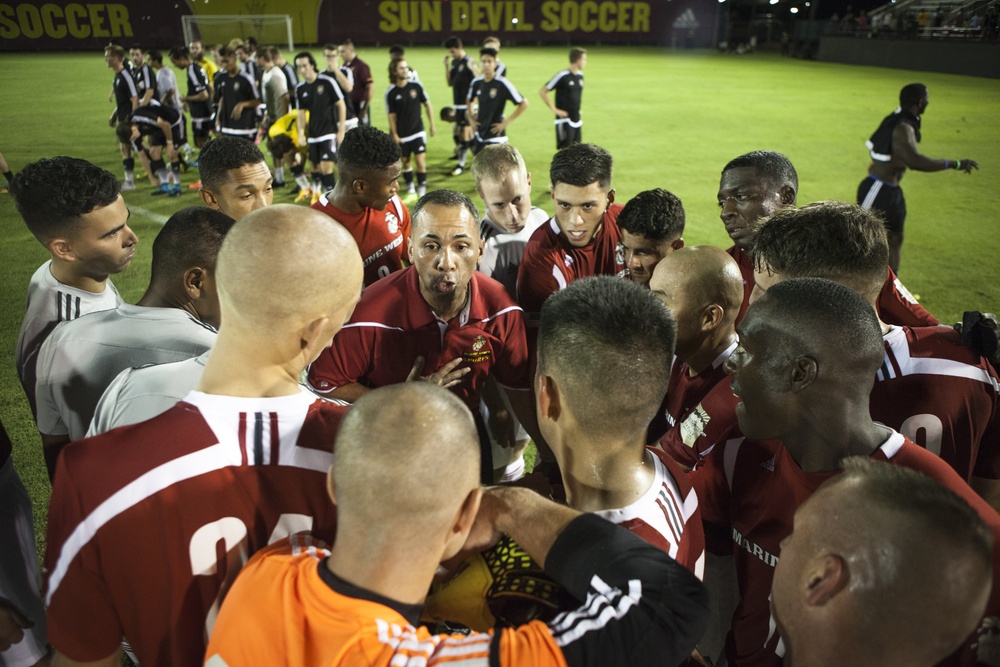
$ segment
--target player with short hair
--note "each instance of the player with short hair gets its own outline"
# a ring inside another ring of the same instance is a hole
[[[646,446],[646,429],[665,398],[677,326],[668,309],[647,291],[608,275],[580,279],[545,301],[538,335],[537,400],[539,427],[559,465],[568,504],[575,509],[595,513],[632,531],[664,551],[701,578],[704,571],[705,547],[697,499],[682,469],[660,450]],[[595,376],[628,383],[630,390],[610,392],[592,380]]]
[[[536,433],[522,313],[500,284],[476,271],[482,246],[478,233],[479,217],[475,205],[462,193],[440,189],[421,197],[414,210],[409,249],[410,267],[385,277],[367,288],[350,323],[309,370],[309,384],[319,393],[352,402],[373,388],[418,379],[450,388],[477,414],[484,384],[491,375],[504,387],[515,414],[531,434]],[[488,437],[483,439],[483,480],[491,484],[493,473]]]
[[[656,265],[671,253],[684,247],[683,235],[685,223],[685,212],[681,200],[671,192],[658,188],[639,193],[625,204],[617,220],[622,236],[621,244],[629,279],[641,285],[648,286]]]
[[[752,247],[752,234],[759,220],[768,217],[781,208],[796,205],[798,179],[794,167],[784,155],[771,151],[754,151],[731,160],[723,169],[718,196],[720,216],[734,245],[726,251],[737,261],[744,279],[744,302],[737,323],[742,319],[754,287],[755,269],[749,254]],[[878,309],[883,321],[904,326],[930,326],[940,323],[914,299],[891,270],[887,269],[884,284],[878,300]]]
[[[235,220],[239,220],[251,212],[271,205],[273,200],[272,176],[263,154],[254,143],[237,137],[221,136],[208,143],[199,155],[200,195],[203,201],[208,207],[221,211]]]
[[[121,638],[126,637],[140,663],[185,666],[200,664],[222,598],[245,560],[272,541],[308,529],[325,541],[334,538],[336,519],[325,493],[325,477],[331,463],[330,446],[346,408],[318,399],[299,384],[299,376],[348,318],[361,292],[362,265],[354,242],[345,229],[315,211],[290,205],[279,205],[255,212],[232,226],[219,253],[216,272],[223,325],[197,387],[182,403],[149,421],[70,444],[61,456],[49,513],[46,562],[50,638],[64,663],[119,664]],[[128,461],[128,465],[109,466],[108,461]]]
[[[914,469],[946,485],[970,504],[997,535],[1000,531],[1000,517],[945,462],[897,432],[872,420],[868,404],[875,376],[883,361],[884,349],[879,323],[873,307],[853,290],[832,281],[816,278],[798,278],[776,284],[752,304],[737,329],[741,343],[725,363],[733,391],[741,400],[735,409],[745,440],[736,439],[716,448],[690,476],[699,497],[703,520],[723,524],[732,537],[740,597],[725,651],[730,664],[781,665],[784,647],[771,614],[771,583],[781,543],[792,531],[793,513],[825,480],[839,474],[845,457],[862,456]],[[988,613],[994,617],[1000,596],[994,594]],[[971,648],[963,648],[967,660]]]
[[[277,46],[270,46],[269,50],[276,65],[281,68],[286,77],[288,87],[290,92],[294,91],[298,84],[298,78],[295,66],[285,60],[281,51]],[[291,108],[297,108],[297,101],[292,93],[289,100]]]
[[[726,252],[711,246],[685,247],[666,257],[656,266],[648,287],[671,311],[677,322],[676,356],[671,368],[666,398],[649,430],[649,436],[659,440],[659,446],[684,467],[691,469],[718,444],[741,435],[735,413],[736,399],[732,394],[723,365],[736,348],[738,340],[735,330],[735,320],[742,303],[742,280],[738,266]]]
[[[538,91],[546,106],[556,115],[555,123],[557,150],[564,148],[574,143],[581,143],[582,137],[581,101],[584,84],[584,76],[582,70],[586,67],[587,57],[586,49],[572,47],[569,52],[569,68],[561,71],[554,76]],[[554,90],[556,94],[554,104],[548,93]]]
[[[257,108],[261,101],[257,84],[252,75],[242,70],[235,50],[224,46],[219,52],[222,68],[215,80],[216,131],[224,135],[242,138],[252,142],[257,132]]]
[[[482,43],[482,47],[491,49],[496,52],[496,76],[503,77],[507,77],[507,67],[499,58],[499,54],[501,46],[501,41],[495,36],[487,36]]]
[[[928,106],[928,91],[924,84],[914,83],[903,87],[899,95],[899,107],[891,114],[885,117],[877,129],[866,143],[872,160],[868,175],[858,186],[857,203],[867,210],[873,210],[881,214],[885,221],[889,240],[889,265],[894,273],[898,273],[906,212],[905,200],[899,184],[907,168],[927,172],[951,169],[960,170],[968,174],[980,166],[972,159],[949,160],[928,158],[919,152],[921,116]]]
[[[421,117],[421,108],[427,113],[430,136],[434,136],[436,130],[433,112],[430,100],[421,84],[408,78],[409,68],[405,59],[399,58],[391,61],[389,67],[390,86],[385,93],[385,102],[391,137],[401,146],[403,174],[408,193],[423,196],[426,192],[427,171],[426,166],[426,149],[427,135]],[[417,185],[414,189],[414,171],[410,166],[411,154],[415,163]]]
[[[394,44],[389,47],[389,52],[390,60],[393,60],[397,58],[405,58],[405,49],[402,45]],[[407,70],[407,80],[412,81],[419,82],[419,76],[416,70],[412,69],[408,63]]]
[[[472,147],[473,135],[472,124],[466,112],[468,107],[468,93],[472,82],[478,75],[478,66],[475,60],[464,50],[462,41],[459,37],[452,36],[445,41],[444,45],[449,54],[444,57],[446,83],[452,90],[455,121],[453,136],[458,163],[452,175],[459,175],[464,172],[468,151]]]
[[[324,73],[336,80],[343,93],[346,113],[345,132],[359,125],[359,119],[351,96],[354,86],[354,73],[348,66],[341,64],[338,45],[333,43],[327,43],[324,47],[324,55],[327,65]]]
[[[986,524],[967,503],[946,487],[914,471],[860,457],[844,459],[844,473],[824,483],[795,513],[794,529],[784,542],[774,576],[772,595],[776,624],[788,647],[784,662],[791,667],[836,662],[864,667],[891,665],[931,667],[953,652],[972,631],[981,617],[990,587],[995,542]],[[943,563],[949,575],[942,576]]]
[[[399,144],[382,131],[370,126],[359,126],[346,133],[340,152],[339,161],[341,176],[332,190],[322,195],[313,207],[343,224],[354,237],[361,253],[365,269],[365,285],[370,286],[380,279],[404,268],[408,260],[411,229],[410,212],[398,196],[398,181],[401,169]]]
[[[113,128],[121,121],[125,120],[132,112],[139,107],[139,91],[132,73],[124,64],[125,52],[121,46],[110,44],[104,49],[104,56],[107,66],[115,72],[113,83],[113,92],[116,106],[108,120],[108,125]],[[135,161],[132,155],[132,143],[120,143],[120,148],[123,160],[124,182],[120,189],[127,191],[135,190],[135,182],[134,169]]]
[[[497,50],[483,47],[480,51],[483,74],[475,78],[470,85],[467,100],[466,114],[470,123],[475,125],[473,152],[476,153],[489,143],[506,143],[508,139],[504,130],[528,108],[528,102],[518,91],[511,81],[497,74]],[[517,106],[509,117],[504,118],[504,109],[508,100]],[[474,101],[477,105],[477,111],[473,115],[472,106]]]
[[[129,50],[129,55],[132,64],[131,71],[133,77],[135,81],[137,90],[139,94],[139,107],[145,106],[154,101],[156,92],[156,78],[149,64],[144,61],[144,52],[140,45],[134,43]]]
[[[213,80],[218,68],[205,51],[203,41],[195,39],[186,48],[188,49],[191,61],[202,68],[205,72],[209,82]]]
[[[527,314],[529,325],[538,314],[546,298],[579,278],[595,275],[625,275],[624,256],[620,249],[621,232],[616,221],[623,206],[614,203],[615,191],[612,187],[613,163],[611,154],[594,144],[575,144],[557,152],[550,163],[550,175],[555,215],[532,235],[526,247],[518,275],[518,301]]]
[[[336,181],[333,171],[338,148],[344,141],[346,116],[344,96],[335,80],[325,74],[319,74],[313,56],[307,52],[300,52],[294,59],[300,78],[295,92],[300,112],[298,119],[298,140],[300,147],[308,146],[308,157],[312,171],[311,189],[302,188],[295,202],[309,198],[311,204],[315,204],[323,193],[333,189]],[[307,116],[303,111],[310,112]]]
[[[179,98],[191,115],[192,133],[195,144],[198,148],[203,147],[208,139],[210,131],[214,124],[215,114],[212,104],[212,78],[200,64],[196,62],[184,46],[171,49],[169,56],[174,66],[185,71],[185,76],[187,83],[187,94]]]
[[[350,94],[354,109],[357,114],[360,124],[370,125],[370,106],[374,91],[374,84],[370,68],[364,61],[357,57],[355,46],[352,40],[349,38],[342,41],[337,48],[344,66],[348,67],[353,73],[354,86]]]
[[[37,425],[44,441],[55,448],[83,438],[92,420],[94,409],[108,384],[124,369],[187,359],[199,355],[212,347],[220,321],[214,273],[218,249],[234,221],[220,212],[202,207],[189,207],[181,210],[170,217],[153,242],[151,276],[146,291],[136,304],[121,304],[116,308],[95,313],[58,325],[43,343],[38,356],[36,389]]]
[[[181,159],[179,150],[187,146],[187,141],[183,115],[179,110],[173,107],[159,104],[153,104],[136,109],[117,127],[116,132],[120,142],[135,142],[148,135],[150,146],[148,151],[151,169],[160,181],[160,186],[151,195],[167,195],[173,197],[181,195],[180,179]],[[164,146],[171,165],[169,171],[163,158]]]
[[[15,359],[19,378],[35,415],[35,388],[37,353],[46,337],[59,322],[75,319],[85,314],[117,307],[122,301],[109,276],[125,270],[132,261],[138,239],[128,225],[129,212],[120,193],[120,184],[113,174],[84,160],[68,157],[56,157],[29,164],[14,177],[11,188],[15,203],[29,230],[50,253],[50,258],[34,273],[28,286],[25,316],[20,329]],[[47,463],[51,474],[55,468],[55,457],[49,457]]]
[[[265,47],[258,52],[257,62],[262,71],[261,80],[261,87],[265,108],[265,114],[259,131],[258,138],[269,136],[270,128],[280,119],[286,116],[289,112],[289,105],[290,93],[287,80],[282,70],[273,61],[273,49]],[[278,188],[285,186],[284,166],[279,156],[275,155],[270,142],[266,143],[271,153],[274,166],[274,176],[273,187]]]
[[[335,447],[328,489],[338,508],[338,540],[329,552],[301,536],[265,551],[248,564],[227,598],[206,655],[206,664],[248,665],[442,665],[458,661],[469,665],[577,667],[599,660],[602,665],[640,667],[679,663],[690,653],[708,614],[704,593],[694,577],[658,550],[619,527],[552,502],[524,488],[480,489],[476,473],[476,426],[460,400],[439,388],[412,383],[378,389],[360,399],[346,416]],[[555,579],[585,604],[548,624],[538,621],[483,633],[433,635],[417,621],[431,582],[441,560],[490,547],[504,533],[511,535]],[[448,483],[427,483],[430,476]]]
[[[879,321],[885,344],[885,357],[872,391],[870,407],[872,417],[939,455],[991,503],[1000,509],[1000,378],[986,359],[962,344],[960,335],[949,327],[894,327]],[[830,279],[852,288],[875,307],[889,255],[887,235],[880,217],[855,205],[837,202],[823,202],[777,213],[757,228],[752,256],[758,267],[756,293],[765,293],[774,284],[792,277],[818,277]]]

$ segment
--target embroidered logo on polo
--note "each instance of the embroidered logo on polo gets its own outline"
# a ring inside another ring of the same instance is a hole
[[[488,348],[484,349],[487,343],[485,336],[480,334],[474,339],[471,351],[465,352],[462,355],[463,360],[469,363],[476,363],[488,361],[491,357],[491,350]]]
[[[693,447],[700,436],[704,435],[704,430],[711,419],[710,415],[705,411],[700,402],[689,415],[681,424],[680,428],[682,440],[686,446]]]
[[[399,220],[392,212],[388,212],[385,214],[385,218],[388,230],[390,234],[397,234],[399,230]]]

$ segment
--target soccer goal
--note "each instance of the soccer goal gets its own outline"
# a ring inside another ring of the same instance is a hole
[[[238,15],[190,15],[182,16],[182,27],[186,45],[195,40],[200,40],[207,45],[219,43],[225,44],[235,38],[245,39],[253,35],[258,44],[272,44],[281,46],[292,52],[294,47],[292,17],[284,14],[240,14]]]

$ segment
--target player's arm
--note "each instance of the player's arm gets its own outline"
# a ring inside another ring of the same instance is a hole
[[[428,118],[428,127],[429,133],[431,137],[435,136],[436,132],[435,120],[431,103],[429,99],[426,99],[423,105]]]
[[[24,637],[24,629],[31,629],[35,624],[11,602],[5,598],[0,597],[0,652],[6,651],[11,645],[19,643]]]
[[[372,390],[357,382],[353,382],[339,387],[326,394],[326,396],[344,401],[350,403],[357,401],[360,397]]]
[[[921,154],[917,147],[915,130],[909,123],[899,122],[894,130],[892,141],[893,156],[900,156],[908,168],[920,171],[931,172],[949,169],[956,169],[969,173],[974,169],[978,169],[978,163],[970,159],[951,160],[945,159],[935,159],[927,157]]]
[[[300,147],[304,147],[307,145],[306,126],[307,123],[306,118],[307,114],[304,112],[308,109],[303,105],[301,97],[299,99],[299,112],[296,117],[297,133],[297,142]]]
[[[337,82],[344,94],[346,95],[351,93],[354,86],[354,82],[348,79],[339,66],[339,58],[334,65],[333,72]]]
[[[559,118],[563,118],[568,117],[568,113],[564,110],[557,108],[550,97],[548,85],[547,84],[540,87],[539,94],[548,108]]]
[[[337,100],[336,104],[338,123],[337,127],[336,140],[337,146],[339,146],[343,143],[346,130],[345,128],[346,118],[346,104],[343,98]]]
[[[495,134],[500,134],[529,107],[528,100],[522,97],[520,102],[517,105],[513,113],[502,121],[491,126],[491,131]]]
[[[445,55],[444,58],[445,75],[446,85],[449,87],[453,87],[451,76],[451,70],[450,55]]]
[[[394,142],[401,143],[398,135],[397,126],[397,113],[389,111],[387,115],[388,119],[388,123],[390,131],[389,133]]]

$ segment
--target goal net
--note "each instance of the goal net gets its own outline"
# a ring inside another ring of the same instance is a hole
[[[271,44],[280,46],[290,51],[294,51],[294,44],[291,16],[283,14],[240,14],[238,15],[187,15],[181,17],[185,44],[189,44],[195,40],[200,40],[207,45],[219,43],[226,44],[234,38],[245,39],[252,36],[262,45]]]

